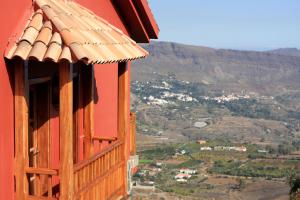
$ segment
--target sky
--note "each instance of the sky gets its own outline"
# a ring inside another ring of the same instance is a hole
[[[207,46],[217,48],[224,48],[250,50],[267,50],[279,48],[300,48],[300,0],[148,0],[150,6],[160,28],[160,41],[169,41],[187,44]]]

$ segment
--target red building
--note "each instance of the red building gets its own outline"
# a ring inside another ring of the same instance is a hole
[[[148,53],[136,44],[145,43],[158,37],[158,28],[146,0],[76,0],[72,1],[62,0],[12,0],[1,2],[0,20],[2,27],[0,33],[0,51],[3,56],[0,60],[0,113],[0,159],[0,200],[47,199],[113,199],[126,198],[130,189],[129,183],[135,149],[135,115],[130,112],[130,61],[145,57]]]

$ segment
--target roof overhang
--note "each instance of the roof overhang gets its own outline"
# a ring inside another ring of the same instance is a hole
[[[150,39],[158,39],[159,29],[159,28],[154,17],[147,0],[132,0],[138,12],[146,30]]]
[[[149,6],[147,0],[113,0],[113,1],[115,5],[118,9],[122,16],[124,21],[125,21],[126,25],[131,37],[136,41],[142,43],[149,43],[150,39],[156,39],[158,38],[159,30],[158,26],[156,22]]]
[[[36,60],[41,61],[50,60],[54,62],[58,62],[64,60],[74,63],[80,60],[87,64],[121,62],[132,60],[144,57],[148,55],[146,51],[140,47],[130,38],[120,30],[110,24],[105,20],[97,16],[91,11],[72,1],[54,0],[37,0],[34,2],[36,10],[28,21],[20,38],[12,44],[10,48],[6,50],[5,57],[11,59],[18,57],[24,60]]]

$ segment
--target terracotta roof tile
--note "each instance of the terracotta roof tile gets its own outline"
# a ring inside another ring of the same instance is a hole
[[[60,45],[62,45],[62,40],[60,34],[56,32],[54,32],[50,41],[50,44],[55,43],[56,43]]]
[[[27,59],[27,57],[32,48],[31,44],[27,41],[20,41],[22,42],[18,43],[17,47],[13,55],[11,56],[16,57],[14,56],[22,58],[23,60]]]
[[[43,25],[43,28],[47,28],[51,30],[53,30],[52,23],[50,21],[46,21]]]
[[[40,8],[42,8],[44,13],[47,17],[49,19],[55,19],[53,18],[57,17],[57,13],[55,13],[53,9],[46,5],[42,7]]]
[[[47,46],[43,42],[37,41],[33,46],[28,56],[28,59],[36,60],[41,61],[43,61],[44,56],[47,50]]]
[[[48,45],[49,42],[52,36],[52,29],[50,29],[47,27],[43,27],[40,32],[38,36],[35,41],[36,42],[42,42],[46,45]]]
[[[28,27],[32,27],[39,31],[43,25],[43,14],[41,10],[37,10],[39,11],[36,11],[32,17],[32,18],[28,26]]]
[[[67,61],[72,62],[72,57],[71,53],[70,48],[65,46],[63,49],[61,54],[59,60],[69,60]]]
[[[88,57],[87,52],[85,52],[83,46],[77,43],[71,43],[73,44],[69,44],[71,45],[69,46],[72,52],[78,60],[88,61],[89,58]]]
[[[35,3],[39,9],[35,11],[25,28],[23,33],[18,42],[15,43],[11,49],[8,49],[5,57],[11,59],[17,56],[23,59],[35,59],[40,61],[49,60],[57,62],[63,59],[68,60],[73,63],[81,60],[87,63],[106,63],[126,61],[136,59],[147,56],[149,54],[136,44],[132,39],[127,36],[120,30],[110,24],[105,20],[97,16],[91,11],[72,1],[54,0],[36,0]]]
[[[46,60],[50,60],[54,62],[57,62],[58,61],[60,56],[62,52],[62,46],[59,44],[55,42],[51,43],[49,44],[51,45],[49,45],[46,53],[45,54],[44,59]]]
[[[32,27],[28,27],[25,31],[21,38],[20,37],[20,42],[22,41],[26,41],[32,45],[39,34],[39,31]]]

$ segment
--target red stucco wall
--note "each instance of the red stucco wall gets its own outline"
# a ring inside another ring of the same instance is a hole
[[[115,64],[108,64],[106,65],[99,65],[95,66],[96,87],[95,110],[95,135],[99,136],[112,137],[117,137],[117,109],[118,101],[117,103],[118,93],[118,66]]]
[[[96,14],[104,19],[105,19],[111,24],[117,27],[122,30],[122,31],[128,35],[128,33],[122,21],[120,16],[115,9],[113,3],[112,5],[112,0],[74,0],[89,9],[93,11]]]
[[[13,199],[13,170],[14,128],[13,117],[14,113],[13,106],[13,86],[10,81],[7,69],[3,56],[4,52],[10,37],[17,33],[21,33],[30,12],[32,0],[11,0],[1,2],[0,13],[0,23],[2,27],[0,33],[0,51],[1,55],[0,62],[0,126],[1,130],[0,135],[0,199],[7,200]],[[111,64],[109,65],[95,65],[95,70],[96,84],[98,99],[95,105],[95,132],[97,135],[110,136],[117,136],[117,91],[118,87],[117,82],[118,75],[117,64]],[[124,33],[128,34],[123,24],[121,19],[110,0],[77,0],[79,3],[95,12],[95,13],[123,31]],[[57,113],[52,113],[54,117],[51,120],[51,129],[56,131],[51,133],[52,142],[57,141],[52,145],[58,145],[58,122]],[[52,148],[52,167],[58,167],[59,152],[58,148]],[[128,97],[128,110],[130,110],[129,95]],[[129,118],[129,111],[128,113],[128,122],[130,122]],[[82,148],[82,137],[80,144]],[[80,129],[82,135],[82,125]],[[129,123],[127,129],[129,131]]]
[[[98,97],[98,101],[95,102],[95,134],[103,136],[112,137],[117,136],[117,109],[118,73],[118,64],[108,64],[106,65],[95,65],[96,89]],[[111,0],[76,0],[77,2],[91,10],[96,14],[106,20],[110,23],[118,28],[128,35],[126,28],[124,25],[120,16],[117,12]]]
[[[30,10],[31,0],[20,0],[16,1],[10,0],[12,1],[1,1],[0,14],[0,22],[1,26],[0,37],[0,52],[1,56],[0,61],[0,126],[1,130],[0,135],[0,199],[7,200],[13,199],[13,151],[14,147],[13,132],[14,128],[13,119],[13,100],[12,87],[13,87],[10,83],[8,74],[6,66],[3,58],[4,50],[7,44],[9,37],[19,28],[24,24],[25,15]]]
[[[110,65],[95,65],[95,73],[97,90],[99,98],[95,105],[95,134],[99,135],[112,137],[117,135],[117,90],[118,92],[117,79],[118,75],[117,64],[112,64]],[[120,16],[117,12],[111,0],[76,0],[77,2],[91,10],[96,14],[106,20],[110,23],[118,28],[128,35],[126,28],[124,25]],[[128,121],[129,123],[130,98],[128,96]],[[129,125],[126,129],[129,130]],[[129,136],[127,139],[129,140]]]

